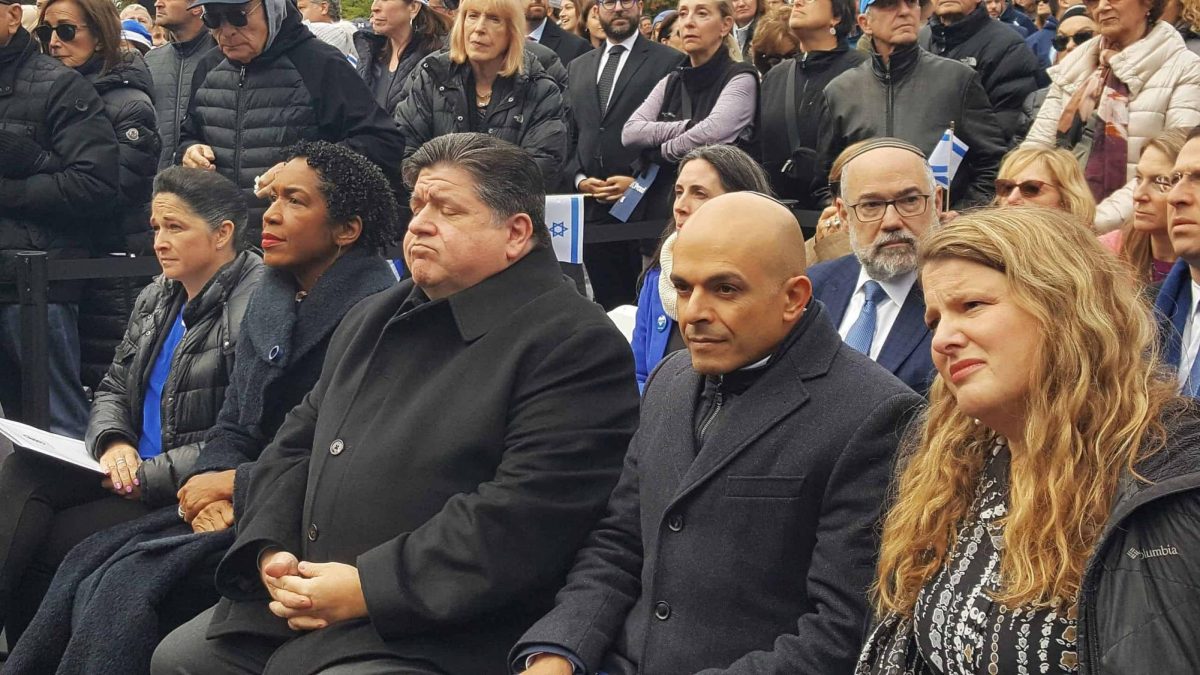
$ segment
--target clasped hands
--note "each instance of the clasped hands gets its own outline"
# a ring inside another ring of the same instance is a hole
[[[268,550],[261,555],[259,561],[260,578],[272,599],[268,607],[272,613],[287,620],[289,628],[296,631],[306,631],[320,629],[339,622],[367,616],[367,609],[357,568],[343,563],[316,563],[298,560],[294,555],[286,551]]]
[[[634,181],[634,177],[626,176],[613,176],[605,180],[590,177],[580,181],[578,188],[580,192],[589,195],[602,202],[612,203],[620,199]]]

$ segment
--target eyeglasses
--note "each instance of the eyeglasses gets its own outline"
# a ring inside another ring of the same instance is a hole
[[[37,27],[34,31],[35,35],[40,42],[46,44],[50,42],[52,35],[57,35],[60,41],[65,42],[70,42],[74,40],[79,30],[87,30],[88,26],[79,26],[64,23],[54,27],[44,24]]]
[[[1018,182],[1006,179],[997,179],[995,182],[996,194],[997,198],[1007,198],[1014,189],[1018,189],[1022,197],[1028,199],[1036,198],[1048,187],[1053,187],[1047,182],[1036,180],[1029,180]]]
[[[1200,171],[1185,171],[1181,172],[1175,172],[1170,175],[1168,179],[1171,188],[1176,186],[1180,183],[1186,180],[1189,187],[1194,188],[1200,185]]]
[[[1094,32],[1090,30],[1078,30],[1074,35],[1058,34],[1052,40],[1052,45],[1056,51],[1063,51],[1067,46],[1069,42],[1073,42],[1076,46],[1080,45],[1094,37]]]
[[[247,26],[249,16],[263,6],[261,1],[249,10],[237,8],[211,9],[209,5],[205,5],[202,15],[202,22],[207,28],[216,30],[226,21],[231,27],[240,28]]]
[[[1136,177],[1136,188],[1140,188],[1144,185],[1149,184],[1157,193],[1168,193],[1172,186],[1171,176],[1159,175],[1158,176]]]
[[[867,223],[880,220],[884,217],[889,206],[894,206],[901,217],[909,217],[921,215],[926,211],[930,195],[922,194],[904,196],[889,200],[877,200],[873,199],[861,201],[850,206],[859,222]]]
[[[618,5],[623,8],[629,8],[634,6],[637,2],[637,0],[600,0],[599,5],[606,10],[612,10],[616,9]]]

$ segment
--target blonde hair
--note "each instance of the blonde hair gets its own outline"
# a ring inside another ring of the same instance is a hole
[[[1000,166],[997,178],[1008,179],[1036,163],[1041,162],[1050,173],[1062,198],[1062,208],[1090,229],[1095,219],[1096,203],[1078,161],[1072,153],[1062,148],[1036,147],[1013,149],[1005,156]]]
[[[451,61],[457,64],[467,63],[469,59],[466,51],[467,39],[465,23],[467,14],[472,11],[498,15],[509,32],[509,41],[504,62],[499,73],[502,77],[509,77],[524,71],[524,48],[526,40],[524,8],[520,0],[465,0],[458,9],[450,34],[449,43]]]
[[[1144,285],[1152,281],[1153,252],[1150,233],[1138,230],[1133,227],[1133,215],[1122,227],[1120,257],[1129,264],[1137,281]],[[1148,149],[1153,148],[1161,152],[1173,163],[1187,140],[1188,130],[1183,128],[1175,128],[1164,131],[1143,146],[1139,159]]]
[[[920,247],[921,263],[953,259],[976,263],[1003,273],[1014,300],[1040,323],[1042,340],[1036,349],[1029,385],[1022,450],[1011,457],[1009,502],[1000,567],[1002,586],[995,599],[1008,607],[1051,606],[1063,609],[1076,601],[1086,563],[1106,523],[1121,474],[1161,448],[1166,436],[1160,418],[1164,405],[1175,397],[1175,382],[1158,364],[1155,324],[1150,311],[1114,256],[1085,228],[1071,226],[1070,217],[1057,210],[1032,207],[981,210],[957,218],[929,232]],[[968,511],[993,433],[961,411],[941,376],[935,379],[919,430],[906,441],[890,511],[885,516],[877,579],[873,589],[876,610],[910,616],[921,587],[943,566]]]
[[[1181,0],[1182,9],[1180,15],[1181,19],[1194,31],[1200,28],[1200,0]]]

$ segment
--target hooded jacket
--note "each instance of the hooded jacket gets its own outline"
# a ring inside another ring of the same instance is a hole
[[[1127,175],[1131,181],[1098,204],[1094,226],[1102,234],[1119,227],[1133,214],[1133,178],[1144,144],[1167,128],[1190,128],[1200,123],[1200,57],[1189,51],[1178,31],[1166,22],[1159,21],[1143,38],[1129,45],[1111,59],[1112,73],[1129,87],[1127,150]],[[1057,127],[1064,107],[1097,66],[1101,39],[1094,38],[1075,49],[1047,71],[1052,83],[1023,144],[1030,147],[1054,147],[1057,143]]]
[[[234,365],[241,324],[252,292],[258,287],[265,268],[257,255],[244,251],[212,277],[198,295],[189,302],[182,283],[160,276],[142,291],[106,376],[97,389],[84,441],[92,456],[99,457],[110,442],[120,439],[136,446],[142,432],[143,403],[152,367],[178,313],[182,311],[186,332],[171,360],[170,369],[162,390],[162,454],[144,461],[138,469],[143,500],[155,507],[174,501],[179,477],[192,468],[199,448],[198,444],[216,421]]]
[[[1010,28],[991,18],[982,2],[972,12],[949,26],[944,24],[934,15],[920,33],[920,46],[933,54],[960,61],[976,70],[1004,132],[1007,145],[1025,130],[1020,127],[1024,99],[1037,88],[1037,75],[1040,69],[1036,58],[1022,37]]]
[[[474,92],[468,90],[471,73],[470,63],[454,64],[447,49],[426,56],[412,77],[409,95],[396,109],[395,118],[408,144],[404,154],[411,155],[425,142],[442,134],[476,131],[516,144],[532,154],[548,186],[556,185],[560,171],[566,157],[567,132],[563,117],[563,105],[558,86],[530,52],[526,51],[523,70],[510,77],[498,77],[494,84],[494,99],[485,120],[473,124],[469,116],[476,114],[473,102]]]
[[[837,77],[826,87],[817,144],[821,165],[816,184],[823,201],[828,201],[827,178],[834,161],[845,148],[855,142],[881,136],[897,137],[915,145],[928,154],[934,149],[950,126],[969,149],[950,186],[951,205],[955,208],[986,204],[994,196],[994,181],[1002,158],[1007,149],[1005,138],[977,72],[964,64],[928,53],[915,44],[895,48],[888,63],[870,46],[870,59]]]
[[[118,151],[113,127],[105,115],[104,106],[94,88],[79,73],[38,52],[36,43],[24,29],[19,29],[6,47],[0,48],[0,129],[27,137],[56,159],[50,172],[14,177],[0,169],[0,253],[19,250],[45,250],[55,257],[85,257],[93,242],[95,210],[103,209],[117,197]],[[11,280],[15,272],[10,262],[0,255],[0,280]],[[0,285],[7,303],[15,298],[11,284]],[[51,301],[59,300],[56,286],[51,288]],[[7,160],[0,156],[0,168]]]
[[[195,69],[187,117],[181,128],[181,141],[175,157],[178,162],[191,144],[204,144],[213,148],[216,170],[245,190],[253,211],[242,240],[257,244],[261,233],[261,216],[266,207],[253,194],[254,179],[279,162],[288,148],[301,140],[339,142],[377,164],[390,177],[396,177],[404,152],[404,140],[391,120],[376,103],[371,92],[340,51],[317,39],[301,22],[298,10],[287,0],[264,0],[263,8],[268,22],[268,35],[263,52],[246,64],[232,62],[218,49],[208,52]]]
[[[190,101],[192,78],[196,67],[201,58],[217,44],[208,30],[204,28],[194,39],[184,42],[172,42],[149,51],[144,57],[152,76],[154,87],[154,98],[162,147],[158,168],[163,169],[172,165],[180,134],[180,126],[185,116]]]

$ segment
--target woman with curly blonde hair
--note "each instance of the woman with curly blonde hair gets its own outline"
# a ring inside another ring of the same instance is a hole
[[[1191,636],[1200,621],[1200,545],[1193,533],[1200,508],[1200,412],[1175,394],[1175,381],[1159,367],[1153,318],[1119,261],[1061,211],[1027,207],[965,214],[929,233],[921,248],[922,279],[937,377],[931,390],[929,406],[901,456],[898,480],[884,524],[874,600],[881,617],[860,658],[857,675],[992,673],[1182,673],[1200,669],[1200,652]]]

